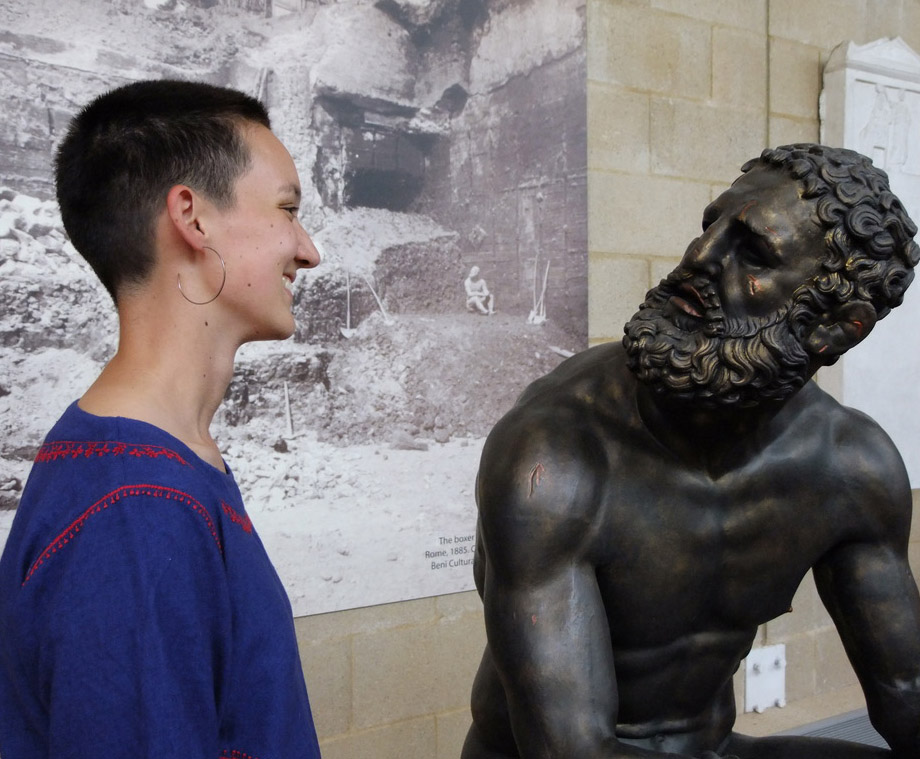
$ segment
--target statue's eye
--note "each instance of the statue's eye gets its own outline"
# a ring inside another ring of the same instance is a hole
[[[764,268],[773,266],[775,262],[775,258],[772,252],[764,241],[758,237],[752,237],[739,245],[739,255],[743,262],[750,266]]]

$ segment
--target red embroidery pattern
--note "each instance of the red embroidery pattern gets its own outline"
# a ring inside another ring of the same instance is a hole
[[[238,524],[247,533],[251,534],[253,529],[251,520],[247,514],[240,515],[233,507],[222,501],[221,500],[221,505],[224,512],[228,515],[232,522]]]
[[[22,584],[26,585],[34,574],[44,563],[70,543],[83,528],[90,517],[130,497],[143,496],[173,500],[187,507],[204,519],[219,551],[223,553],[221,542],[211,516],[200,502],[182,491],[166,487],[142,484],[121,487],[111,492],[96,502],[85,511],[53,541],[48,546],[31,566]]]
[[[224,749],[221,753],[219,759],[259,759],[256,756],[237,750]]]
[[[41,445],[35,460],[37,464],[51,462],[63,459],[89,458],[106,456],[120,456],[124,455],[154,459],[164,457],[186,466],[190,465],[179,454],[168,448],[153,445],[126,443],[114,441],[55,441]]]

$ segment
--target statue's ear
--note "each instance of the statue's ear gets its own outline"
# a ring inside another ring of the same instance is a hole
[[[836,307],[831,313],[824,314],[813,323],[806,336],[804,345],[809,352],[813,354],[823,363],[832,363],[844,353],[864,339],[874,327],[878,317],[873,306],[865,301],[850,301]]]

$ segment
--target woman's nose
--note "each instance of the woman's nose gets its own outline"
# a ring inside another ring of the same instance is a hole
[[[301,229],[301,235],[302,235],[298,252],[298,259],[305,268],[313,268],[319,265],[322,257],[318,249],[309,235],[305,230]]]

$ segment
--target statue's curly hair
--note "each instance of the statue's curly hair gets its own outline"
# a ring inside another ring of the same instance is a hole
[[[760,157],[747,162],[741,169],[745,173],[759,164],[788,170],[804,187],[803,197],[815,200],[818,219],[825,229],[826,252],[822,271],[808,288],[816,304],[823,310],[831,310],[833,306],[856,298],[871,303],[880,319],[901,303],[905,292],[914,277],[914,268],[920,260],[920,248],[913,239],[918,230],[899,200],[891,191],[887,174],[873,165],[870,159],[854,151],[808,143],[801,143],[764,150]]]

